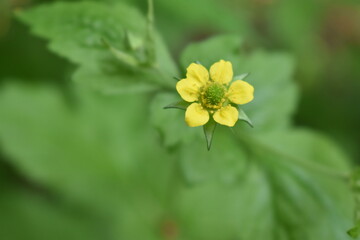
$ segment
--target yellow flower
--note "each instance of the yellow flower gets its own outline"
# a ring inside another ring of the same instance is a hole
[[[183,100],[193,103],[186,108],[185,119],[186,123],[191,127],[201,126],[207,123],[211,116],[217,123],[231,127],[234,126],[238,119],[238,111],[234,104],[245,104],[253,100],[254,88],[248,83],[242,80],[236,80],[230,85],[233,78],[232,62],[221,60],[210,67],[210,74],[203,65],[194,63],[190,64],[187,70],[186,78],[181,80],[177,83],[176,88]]]

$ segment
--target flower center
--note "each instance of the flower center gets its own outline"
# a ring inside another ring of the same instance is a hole
[[[208,108],[215,109],[219,109],[224,101],[225,91],[226,90],[224,86],[220,84],[216,83],[210,83],[210,85],[206,86],[204,89],[204,90],[201,95],[202,105]]]

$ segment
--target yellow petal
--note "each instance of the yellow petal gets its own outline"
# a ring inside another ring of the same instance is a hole
[[[198,100],[199,94],[199,87],[197,83],[191,80],[187,79],[183,79],[179,81],[178,80],[176,87],[177,90],[180,95],[185,101],[189,102],[193,102],[197,100]]]
[[[228,106],[223,107],[214,113],[213,117],[216,122],[223,125],[227,126],[232,127],[234,126],[238,119],[238,110],[234,107],[230,105],[226,105]]]
[[[228,99],[232,102],[236,104],[245,104],[253,100],[254,98],[254,87],[248,83],[244,81],[240,80],[236,80],[238,81],[233,82],[230,87],[228,91]]]
[[[185,116],[185,120],[189,127],[195,127],[203,125],[207,123],[209,119],[209,115],[208,111],[202,108],[201,104],[197,103],[193,103],[186,109]]]
[[[193,63],[189,65],[189,66],[187,69],[187,73],[186,75],[189,80],[191,80],[196,81],[199,85],[200,86],[204,85],[209,79],[209,75],[208,71],[205,67],[200,64]]]
[[[211,79],[216,82],[223,84],[227,84],[232,80],[233,76],[233,71],[231,62],[222,60],[219,60],[221,61],[215,63],[211,66],[210,71]]]

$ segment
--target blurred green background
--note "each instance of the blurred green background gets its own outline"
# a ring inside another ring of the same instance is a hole
[[[144,133],[136,127],[147,117],[133,121],[127,120],[128,127],[120,127],[111,119],[122,118],[111,111],[111,107],[101,102],[94,104],[86,96],[81,105],[88,116],[73,123],[70,116],[58,122],[60,114],[49,106],[59,106],[67,117],[68,113],[53,95],[65,95],[68,102],[75,101],[71,91],[70,79],[75,65],[49,51],[47,41],[30,34],[28,26],[15,19],[14,12],[54,1],[38,0],[0,0],[0,88],[5,86],[10,89],[0,101],[10,101],[9,109],[16,108],[32,112],[36,123],[28,125],[38,127],[33,129],[10,124],[2,130],[6,138],[17,137],[13,132],[7,135],[5,128],[13,128],[30,136],[40,135],[38,138],[24,138],[22,145],[26,149],[27,141],[38,141],[44,149],[56,148],[52,144],[47,145],[39,140],[57,136],[57,143],[64,152],[57,150],[54,164],[43,162],[33,165],[26,162],[19,164],[17,158],[32,156],[32,151],[8,146],[0,142],[0,233],[0,239],[106,239],[147,240],[146,231],[152,227],[151,218],[159,212],[158,200],[144,200],[141,195],[148,191],[155,191],[158,198],[163,199],[159,185],[169,177],[163,162],[149,162],[144,159],[154,151],[159,151],[158,156],[165,158],[173,157],[177,153],[172,148],[168,156],[152,145],[147,146],[146,136],[156,134],[149,130]],[[354,164],[360,163],[360,55],[360,5],[358,0],[215,0],[174,1],[170,0],[155,0],[156,27],[164,39],[173,58],[177,63],[183,49],[189,44],[221,33],[234,33],[242,36],[244,41],[244,51],[250,52],[256,49],[271,51],[286,51],[295,57],[295,80],[300,87],[300,102],[293,119],[296,126],[304,126],[321,132],[330,137],[343,148]],[[133,168],[131,159],[139,159],[139,163],[159,170],[147,173],[140,178],[124,169],[126,181],[131,181],[131,190],[138,189],[136,200],[118,198],[128,190],[112,183],[119,173],[105,164],[90,166],[85,179],[75,178],[71,173],[81,172],[88,159],[120,153],[122,157],[121,164]],[[91,153],[87,149],[98,148],[97,142],[90,140],[81,149],[72,147],[84,139],[67,139],[61,127],[68,130],[66,121],[80,128],[81,135],[99,122],[104,122],[96,136],[107,151]],[[20,94],[8,86],[9,79],[13,82],[25,82],[26,86],[40,86],[44,83],[51,83],[59,92],[42,88],[35,93],[27,90]],[[125,99],[114,100],[111,104],[126,109],[137,119],[134,109],[146,111],[136,97],[132,96]],[[165,217],[160,228],[165,239],[176,239],[178,229],[175,223]],[[147,3],[142,0],[100,0],[107,4],[126,2],[146,15]],[[125,142],[110,142],[107,133],[132,136]],[[132,152],[125,150],[124,144],[143,147],[142,151],[131,157]],[[37,122],[36,114],[46,113],[53,117],[43,122]],[[141,211],[142,225],[136,224],[131,213]],[[151,189],[141,183],[158,178],[159,183]],[[62,175],[64,183],[60,184],[56,174],[66,168],[70,176]],[[120,210],[125,217],[108,220],[108,215]],[[26,96],[33,97],[38,102],[19,107],[26,100]],[[40,133],[48,125],[60,129],[53,132]],[[75,153],[80,161],[71,162],[67,152]],[[72,195],[76,199],[90,199],[87,206],[73,200]],[[299,239],[295,236],[282,238],[281,234],[271,239]],[[207,229],[213,224],[206,222],[198,228]],[[131,238],[118,238],[121,234],[128,233]],[[119,209],[112,208],[115,200],[119,202]],[[131,207],[122,209],[126,204],[119,201],[127,201]],[[101,180],[97,180],[102,174],[107,175]],[[83,126],[79,121],[90,122]],[[33,174],[25,174],[30,168]],[[131,102],[128,107],[123,101]],[[45,178],[48,184],[41,184]],[[203,239],[200,232],[197,239]],[[44,160],[48,151],[44,150]],[[48,107],[43,101],[50,102]],[[41,146],[37,151],[41,155]],[[93,187],[99,192],[92,192]]]
[[[300,106],[295,117],[296,124],[322,130],[330,135],[349,152],[354,160],[360,159],[360,131],[359,127],[360,117],[360,108],[356,106],[360,99],[359,93],[360,85],[360,8],[358,0],[345,0],[341,1],[331,0],[306,1],[256,0],[249,1],[230,0],[216,1],[212,0],[180,1],[171,1],[159,0],[155,2],[156,12],[156,26],[162,34],[176,59],[183,48],[189,42],[200,40],[219,33],[238,33],[245,37],[248,48],[262,48],[272,50],[285,50],[295,54],[297,63],[295,80],[301,85],[301,95]],[[1,78],[12,77],[37,81],[41,79],[51,79],[60,83],[63,82],[65,69],[69,68],[67,62],[48,52],[44,41],[30,35],[26,27],[12,18],[12,10],[20,8],[25,8],[50,1],[15,0],[13,1],[1,0],[1,12],[0,33],[1,39],[0,52]],[[131,4],[146,12],[146,1],[138,0],[126,0]]]

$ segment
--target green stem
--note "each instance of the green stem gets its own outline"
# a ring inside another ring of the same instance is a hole
[[[154,65],[156,61],[155,46],[154,27],[154,7],[153,0],[148,0],[148,6],[147,23],[146,46],[147,59],[147,63],[151,66],[153,66]]]
[[[153,0],[148,0],[148,22],[152,24],[153,24],[154,20],[154,7]]]

